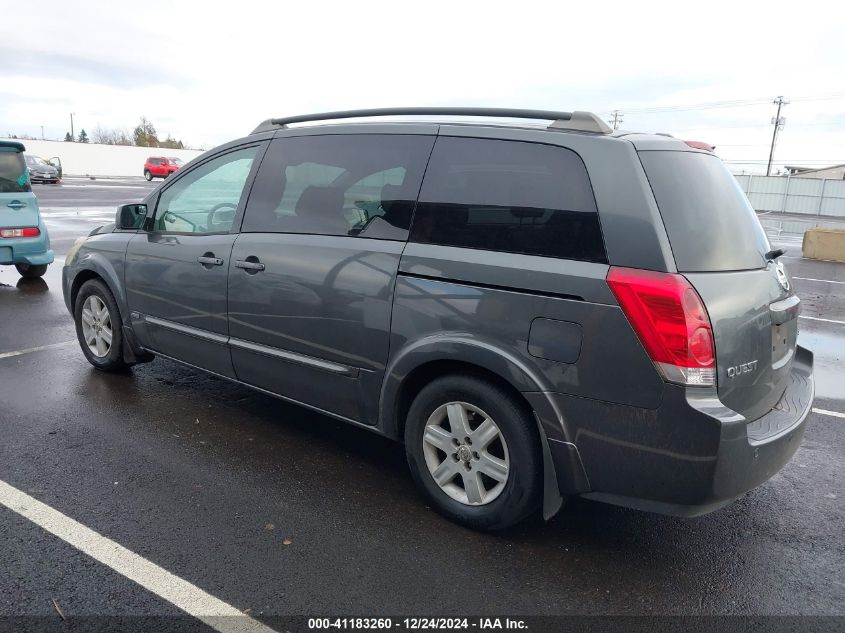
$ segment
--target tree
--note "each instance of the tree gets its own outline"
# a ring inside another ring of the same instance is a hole
[[[164,148],[175,149],[184,149],[184,143],[180,140],[174,139],[169,133],[166,139],[160,143],[160,147]]]
[[[69,132],[67,132],[64,139],[65,142],[73,142],[73,138],[71,136]]]
[[[98,124],[92,133],[91,138],[94,143],[99,144],[113,144],[113,138],[114,134],[113,132],[102,127]]]
[[[87,134],[83,128],[80,133],[78,138],[78,142],[83,143],[88,143],[89,141]]]
[[[138,146],[149,147],[159,147],[160,145],[155,128],[152,123],[143,116],[142,116],[139,124],[133,131],[134,144]]]
[[[134,143],[128,136],[125,131],[112,130],[106,129],[98,125],[93,132],[91,138],[94,143],[110,145],[133,145]]]

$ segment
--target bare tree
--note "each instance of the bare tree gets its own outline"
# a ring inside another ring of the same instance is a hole
[[[91,137],[93,142],[102,144],[113,145],[124,145],[131,146],[135,144],[133,139],[126,130],[118,129],[107,129],[98,125]]]

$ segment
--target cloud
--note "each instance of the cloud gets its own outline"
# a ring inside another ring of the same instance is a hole
[[[166,67],[162,68],[141,61],[133,62],[111,62],[106,60],[59,52],[33,50],[22,53],[20,49],[0,45],[0,58],[4,59],[3,75],[13,77],[37,77],[45,80],[58,79],[89,84],[97,84],[114,88],[143,88],[159,85],[184,85],[193,81],[190,74],[178,72]]]
[[[772,104],[692,111],[642,112],[641,108],[740,99],[845,92],[845,47],[837,19],[819,20],[819,15],[842,15],[840,2],[821,3],[806,11],[715,0],[695,5],[673,2],[607,2],[600,5],[528,1],[516,4],[430,1],[418,6],[393,1],[270,3],[247,0],[222,5],[153,0],[121,3],[87,0],[82,4],[57,2],[31,23],[26,5],[16,4],[4,22],[32,24],[25,35],[10,33],[0,50],[0,84],[6,94],[0,101],[0,129],[35,134],[42,124],[51,135],[63,137],[69,112],[76,112],[82,126],[132,127],[143,114],[161,131],[207,147],[247,133],[264,118],[315,111],[405,105],[476,105],[593,110],[608,118],[610,109],[623,109],[625,128],[693,135],[725,147],[726,157],[767,156],[766,139],[771,133]],[[845,158],[843,128],[831,118],[829,127],[811,126],[821,114],[836,116],[845,113],[845,99],[788,105],[783,149],[808,159]],[[814,133],[817,127],[828,131],[827,140]]]

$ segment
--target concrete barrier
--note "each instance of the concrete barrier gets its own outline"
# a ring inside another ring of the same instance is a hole
[[[195,150],[181,150],[128,146],[117,146],[88,143],[79,143],[39,140],[20,140],[26,146],[26,153],[46,159],[60,157],[64,175],[122,177],[143,175],[143,165],[148,156],[171,156],[180,158],[187,162],[203,152]]]
[[[802,246],[802,253],[805,258],[845,262],[845,229],[836,229],[815,228],[805,231]]]

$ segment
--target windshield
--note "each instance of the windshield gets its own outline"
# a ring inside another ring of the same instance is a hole
[[[168,160],[172,163],[178,166],[182,166],[183,165],[183,161],[181,159],[173,157],[169,157]]]
[[[48,163],[44,159],[35,156],[27,155],[26,158],[26,163],[31,166],[48,166]]]
[[[639,155],[652,189],[667,232],[677,267],[680,272],[701,272],[757,269],[765,267],[765,254],[771,247],[756,214],[736,180],[717,156],[696,152],[662,151],[640,151]]]
[[[31,191],[28,173],[22,154],[15,151],[4,151],[0,150],[0,193],[15,193]]]

